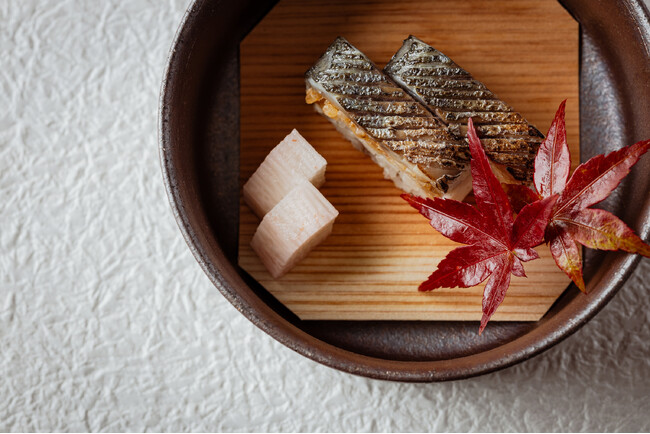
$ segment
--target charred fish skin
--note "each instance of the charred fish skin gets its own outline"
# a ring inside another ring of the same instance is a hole
[[[504,165],[516,180],[530,182],[532,178],[535,155],[544,136],[520,114],[490,91],[484,84],[473,78],[471,74],[455,63],[448,56],[413,36],[410,36],[386,66],[383,71],[425,106],[448,126],[450,132],[458,138],[466,136],[468,118],[472,117],[479,136],[488,156],[495,162]]]
[[[441,196],[448,192],[450,179],[466,168],[470,156],[467,144],[450,133],[445,125],[419,102],[387,76],[365,55],[342,37],[338,37],[329,47],[322,56],[305,74],[307,89],[306,102],[314,105],[316,110],[325,116],[358,148],[370,154],[374,161],[384,168],[384,175],[392,179],[398,187],[414,194],[430,196]]]

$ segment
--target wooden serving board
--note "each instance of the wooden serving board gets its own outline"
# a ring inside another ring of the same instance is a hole
[[[382,170],[335,131],[334,127],[304,102],[304,74],[339,34],[345,37],[382,67],[411,33],[444,52],[522,114],[545,133],[561,100],[567,99],[567,128],[574,166],[579,161],[578,120],[579,28],[566,11],[554,0],[495,1],[467,0],[360,1],[282,0],[241,43],[241,182],[242,186],[272,148],[295,127],[328,160],[327,181],[321,190],[340,213],[330,237],[282,279],[273,280],[248,245],[259,221],[242,201],[240,218],[239,265],[302,319],[391,320],[480,320],[483,285],[466,289],[442,289],[420,294],[416,288],[456,244],[439,235],[428,222],[399,197],[400,191],[382,177]],[[529,278],[513,278],[508,294],[493,320],[539,320],[570,282],[556,267],[545,245],[537,250],[543,258],[524,265]]]

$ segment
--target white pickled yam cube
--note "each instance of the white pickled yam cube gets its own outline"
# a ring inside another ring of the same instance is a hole
[[[268,155],[256,171],[246,183],[243,188],[244,199],[258,217],[262,218],[269,211],[304,178],[317,187],[322,186],[325,181],[326,160],[294,129],[291,133],[284,138]]]
[[[251,241],[251,246],[274,279],[279,278],[291,269],[309,254],[311,250],[327,238],[331,232],[333,224],[338,212],[316,187],[304,180],[286,195],[271,211],[267,213],[258,227]]]

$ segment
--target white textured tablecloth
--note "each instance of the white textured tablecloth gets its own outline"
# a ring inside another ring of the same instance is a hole
[[[358,378],[320,365],[294,353],[259,330],[235,310],[210,283],[189,252],[172,217],[161,178],[157,146],[157,107],[161,79],[170,45],[188,1],[0,0],[0,430],[224,430],[384,431],[531,430],[650,430],[650,297],[647,280],[650,275],[650,261],[644,260],[614,300],[579,332],[542,355],[510,369],[475,379],[443,384],[400,384]]]

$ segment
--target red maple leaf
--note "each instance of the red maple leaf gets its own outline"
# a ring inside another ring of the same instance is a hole
[[[650,147],[650,140],[645,140],[606,155],[598,155],[577,167],[569,179],[571,161],[566,136],[564,102],[560,106],[546,138],[541,144],[535,160],[534,191],[524,186],[507,186],[506,190],[512,201],[515,211],[529,202],[557,194],[561,195],[553,207],[545,237],[556,264],[572,279],[581,291],[586,292],[582,271],[582,264],[578,243],[590,248],[605,250],[620,250],[650,256],[650,247],[641,240],[622,220],[605,210],[587,208],[607,198],[629,172],[631,168]]]
[[[432,226],[447,238],[467,245],[452,250],[438,265],[437,269],[419,286],[419,291],[428,291],[442,287],[472,287],[489,278],[484,290],[482,307],[483,313],[479,333],[483,331],[489,320],[503,300],[510,283],[510,275],[525,277],[523,263],[540,257],[533,248],[542,242],[549,217],[558,196],[551,195],[523,206],[515,221],[507,195],[491,169],[489,162],[470,119],[468,123],[468,138],[471,155],[471,170],[476,207],[465,203],[447,199],[425,199],[406,194],[401,195],[412,206],[429,219]]]

